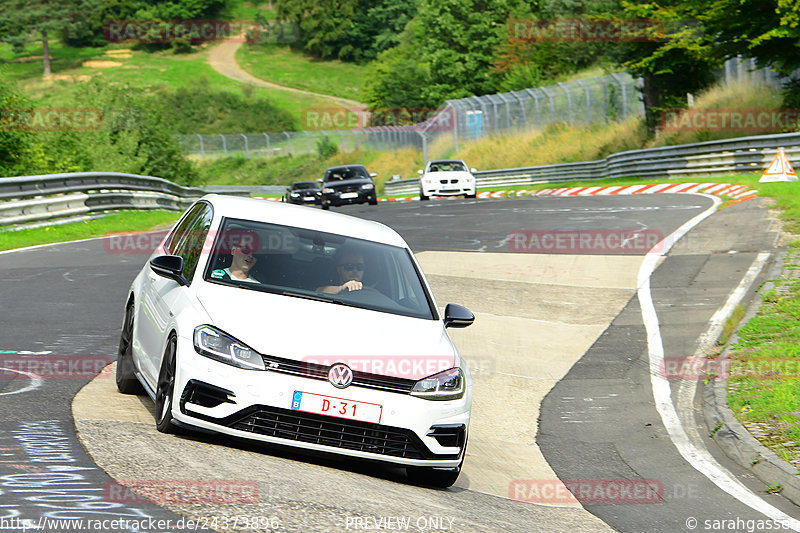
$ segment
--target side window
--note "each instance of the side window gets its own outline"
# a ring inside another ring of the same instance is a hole
[[[198,203],[188,212],[173,231],[166,242],[165,247],[168,253],[174,255],[177,247],[185,235],[188,228],[197,216],[199,212],[203,210],[208,205],[203,203]]]
[[[184,262],[184,269],[183,274],[188,280],[192,279],[202,252],[203,248],[213,217],[213,212],[210,206],[206,204],[202,204],[201,210],[191,220],[187,226],[186,230],[172,253],[182,257]]]

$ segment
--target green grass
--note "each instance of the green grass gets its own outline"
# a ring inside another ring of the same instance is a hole
[[[243,44],[236,53],[237,61],[241,68],[258,78],[284,86],[360,101],[365,70],[364,66],[336,61],[322,61],[313,59],[286,46],[276,45],[255,45]],[[329,102],[324,108],[341,107]]]
[[[56,225],[33,229],[25,229],[13,231],[7,229],[0,231],[0,250],[7,250],[37,245],[99,237],[114,234],[151,230],[171,226],[177,221],[180,213],[172,211],[126,211],[109,214],[101,218],[80,222]]]
[[[731,348],[732,370],[728,385],[728,405],[743,423],[755,423],[766,432],[766,437],[761,439],[764,444],[773,449],[787,460],[800,461],[800,454],[794,443],[800,441],[800,323],[800,281],[795,278],[780,278],[774,282],[775,287],[762,292],[760,310],[738,331],[739,341]],[[790,246],[785,262],[789,266],[800,256],[800,248]]]
[[[55,58],[52,64],[54,79],[42,79],[42,62],[4,64],[3,75],[16,80],[27,98],[39,106],[60,106],[79,105],[79,82],[92,78],[99,77],[111,83],[125,84],[151,92],[196,86],[202,84],[216,91],[243,93],[249,98],[268,99],[274,106],[290,111],[299,126],[306,110],[330,107],[330,101],[320,98],[276,89],[246,85],[227,78],[218,73],[207,63],[208,45],[200,47],[195,53],[177,54],[171,51],[149,52],[133,50],[131,57],[116,58],[104,55],[106,50],[121,49],[118,47],[75,49],[55,43],[50,54]],[[82,65],[85,60],[116,61],[122,65],[106,68],[95,68]],[[28,47],[25,55],[41,55],[41,45]],[[10,47],[0,45],[0,57],[10,55]]]
[[[231,17],[236,20],[253,20],[258,13],[259,13],[269,19],[273,19],[275,15],[270,2],[252,1],[250,2],[237,2],[233,8],[231,13]]]

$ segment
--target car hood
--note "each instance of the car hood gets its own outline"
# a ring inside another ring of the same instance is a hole
[[[439,178],[444,179],[463,178],[472,177],[472,174],[470,172],[462,171],[439,171],[435,172],[430,172],[425,175],[426,178],[437,179]]]
[[[354,178],[356,179],[343,180],[339,181],[327,182],[323,184],[323,188],[331,188],[335,189],[352,185],[362,185],[370,183],[374,183],[372,181],[367,179],[361,178]]]
[[[339,361],[345,363],[355,370],[405,379],[419,379],[453,367],[456,363],[456,350],[444,329],[442,321],[421,319],[356,308],[204,282],[198,293],[198,298],[215,326],[262,354],[317,364],[329,365]]]

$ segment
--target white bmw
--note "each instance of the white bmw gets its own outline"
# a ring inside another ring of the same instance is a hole
[[[420,178],[420,189],[419,196],[420,200],[427,200],[432,196],[455,196],[462,195],[466,198],[476,198],[476,180],[473,174],[476,170],[468,167],[464,161],[458,160],[430,160],[424,170],[419,170]]]
[[[472,397],[471,373],[446,332],[447,327],[466,327],[474,321],[472,312],[450,303],[441,316],[420,267],[408,246],[395,231],[379,223],[333,213],[253,199],[208,195],[188,209],[132,283],[126,304],[116,372],[117,389],[124,393],[147,392],[155,401],[157,429],[164,432],[196,428],[273,443],[406,466],[409,477],[422,484],[444,487],[454,484],[465,458]]]

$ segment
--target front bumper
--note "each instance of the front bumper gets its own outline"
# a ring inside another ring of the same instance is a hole
[[[302,196],[294,198],[290,196],[288,198],[288,203],[299,205],[318,205],[320,202],[320,196]]]
[[[443,185],[437,182],[431,184],[427,184],[423,182],[421,188],[424,195],[429,196],[448,196],[471,195],[476,195],[476,184],[473,182],[460,182],[451,184]]]
[[[272,371],[243,370],[196,354],[191,339],[181,339],[178,348],[178,364],[175,387],[177,397],[173,403],[173,418],[186,424],[239,437],[359,458],[410,466],[457,467],[463,459],[470,416],[471,391],[469,380],[464,398],[447,401],[430,401],[406,394],[353,385],[344,389],[337,389],[326,380]],[[292,409],[292,399],[296,391],[381,405],[381,415],[378,423],[353,420]]]
[[[334,206],[368,202],[373,201],[377,198],[374,189],[373,190],[365,191],[338,193],[330,193],[322,195],[322,202]]]

